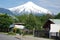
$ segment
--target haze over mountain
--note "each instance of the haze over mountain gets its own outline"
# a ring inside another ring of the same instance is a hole
[[[6,13],[9,15],[15,15],[9,10],[4,8],[0,8],[0,14],[3,13],[3,14]]]
[[[14,15],[10,10],[4,8],[0,8],[0,14],[6,14],[10,16],[14,19],[19,20],[15,17],[15,13]]]
[[[11,8],[7,9],[10,10],[12,12],[14,13],[12,14],[19,15],[26,13],[29,14],[29,13],[38,14],[52,14],[50,11],[42,7],[40,7],[32,2],[28,2],[22,5]]]

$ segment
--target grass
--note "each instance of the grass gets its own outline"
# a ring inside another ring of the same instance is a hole
[[[8,34],[8,32],[0,32],[2,34]]]
[[[12,32],[0,32],[1,34],[12,35],[16,35],[16,33]]]

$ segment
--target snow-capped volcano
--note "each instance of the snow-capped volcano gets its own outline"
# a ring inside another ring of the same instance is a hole
[[[48,10],[44,8],[38,6],[32,2],[28,2],[24,4],[16,7],[10,8],[8,9],[11,11],[16,14],[20,14],[28,12],[26,13],[31,13],[38,14],[36,13],[40,14],[42,13],[46,14],[50,14],[52,13]]]

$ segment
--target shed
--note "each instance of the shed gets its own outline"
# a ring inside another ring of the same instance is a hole
[[[54,21],[54,24],[50,24],[50,29],[49,33],[50,31],[50,36],[52,36],[59,37],[60,33],[59,34],[60,28],[60,19],[52,19],[54,20],[50,19],[53,23]]]
[[[48,19],[45,23],[43,27],[44,29],[49,30],[50,30],[51,23],[52,24],[60,24],[60,19]]]
[[[59,36],[60,24],[60,19],[48,19],[44,25],[43,27],[44,29],[49,31],[50,38],[52,36],[57,36],[55,35]],[[59,34],[56,34],[57,33]]]
[[[14,23],[10,25],[10,31],[14,28],[24,29],[25,25],[24,27],[24,23]]]

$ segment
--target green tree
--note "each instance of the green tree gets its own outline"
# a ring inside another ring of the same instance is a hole
[[[26,28],[32,30],[34,29],[32,28],[36,28],[38,30],[42,29],[42,28],[45,23],[49,18],[53,18],[53,16],[49,14],[40,16],[33,15],[32,13],[28,15],[26,14],[18,16],[17,17],[19,20],[19,22],[25,23]]]
[[[60,19],[60,13],[58,13],[55,17],[55,19]]]
[[[16,16],[17,17],[19,21],[18,22],[24,23],[26,21],[27,15],[26,14],[22,14],[24,15]]]
[[[5,30],[8,30],[9,27],[11,23],[12,24],[13,23],[13,19],[9,16],[7,14],[0,14],[0,29],[5,31]],[[4,30],[4,29],[6,29]]]
[[[33,14],[29,14],[27,18],[26,17],[25,25],[26,23],[26,28],[31,30],[36,27],[36,18]]]

